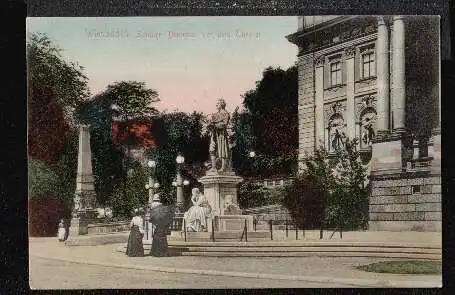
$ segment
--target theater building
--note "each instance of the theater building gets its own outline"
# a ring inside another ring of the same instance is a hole
[[[345,138],[360,138],[361,159],[368,169],[371,192],[369,208],[369,230],[398,230],[441,231],[441,177],[440,94],[440,28],[438,16],[318,16],[300,17],[297,31],[286,38],[298,46],[299,98],[299,155],[300,159],[322,145],[330,152],[342,147]],[[303,165],[299,165],[299,169],[304,169]]]

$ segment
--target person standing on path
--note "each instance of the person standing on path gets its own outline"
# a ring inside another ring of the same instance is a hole
[[[130,257],[140,257],[144,256],[144,251],[143,244],[142,240],[144,235],[143,224],[143,218],[141,217],[143,214],[142,209],[138,209],[135,211],[135,215],[132,219],[130,223],[130,232],[127,246],[126,255]]]
[[[66,237],[67,237],[66,232],[66,230],[63,219],[60,219],[60,221],[58,227],[58,238],[59,242],[61,242],[65,241]]]

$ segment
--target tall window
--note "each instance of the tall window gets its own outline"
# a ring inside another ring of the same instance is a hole
[[[374,52],[368,52],[363,54],[362,55],[362,78],[367,78],[375,76],[375,65]]]
[[[342,76],[341,61],[337,61],[330,64],[331,78],[331,86],[333,86],[340,85],[342,82]]]

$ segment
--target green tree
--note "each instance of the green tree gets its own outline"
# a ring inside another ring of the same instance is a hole
[[[270,67],[264,70],[262,79],[256,82],[256,88],[245,93],[243,103],[245,111],[234,113],[233,120],[236,133],[235,137],[236,145],[233,150],[233,158],[234,166],[240,175],[268,177],[270,176],[294,174],[296,169],[298,141],[298,119],[297,115],[298,89],[297,67],[293,66],[286,70]],[[257,153],[256,159],[251,159],[247,156],[252,149]]]
[[[367,177],[366,170],[360,159],[360,152],[358,148],[359,143],[357,139],[346,139],[345,144],[345,148],[341,149],[336,152],[337,164],[335,171],[335,184],[329,200],[329,205],[326,218],[327,223],[332,225],[355,228],[361,227],[365,227],[367,222],[368,196],[368,187],[365,187],[365,182]]]
[[[151,105],[159,100],[157,91],[146,87],[145,82],[131,81],[121,81],[108,85],[104,95],[111,99],[114,107],[113,110],[113,115],[121,120],[124,120],[142,117],[150,117],[157,114],[159,112]]]
[[[255,138],[255,144],[254,148],[257,153],[273,157],[295,153],[298,146],[298,118],[297,114],[298,98],[298,78],[296,65],[286,70],[270,67],[264,70],[262,79],[256,83],[256,88],[245,93],[243,104],[251,117],[251,127],[252,133]]]
[[[162,138],[165,138],[165,144],[159,145],[155,148],[150,150],[149,156],[157,161],[156,174],[157,179],[161,185],[162,200],[168,203],[172,203],[175,197],[175,193],[171,184],[176,175],[176,157],[180,152],[185,158],[184,173],[192,175],[192,166],[203,166],[203,163],[207,161],[208,157],[208,138],[202,132],[203,114],[196,112],[189,114],[181,112],[165,113],[164,112],[160,115],[166,135]],[[197,185],[195,182],[190,185]]]
[[[134,209],[144,205],[148,198],[148,192],[144,185],[148,179],[148,174],[146,168],[137,165],[133,168],[131,168],[129,175],[128,174],[124,183],[118,183],[114,189],[111,202],[115,215],[120,216],[130,216],[133,210]]]
[[[232,116],[232,125],[234,130],[232,137],[232,141],[235,143],[232,150],[232,156],[233,166],[236,171],[240,174],[246,176],[252,176],[254,171],[253,169],[253,160],[249,156],[249,152],[254,149],[254,137],[252,133],[251,126],[251,115],[246,111],[239,111],[237,107]]]
[[[40,212],[31,212],[30,226],[34,235],[45,235],[55,232],[56,221],[63,214],[68,214],[75,188],[75,180],[77,156],[77,133],[74,129],[74,109],[89,96],[86,77],[83,72],[83,68],[75,63],[66,62],[61,54],[62,50],[44,34],[35,33],[28,36],[26,47],[27,62],[28,126],[29,183],[30,208],[39,208]]]
[[[80,105],[77,110],[79,122],[90,124],[93,169],[98,200],[102,205],[108,200],[116,202],[112,197],[115,186],[121,187],[122,183],[127,182],[125,171],[126,167],[122,164],[134,162],[128,156],[128,152],[124,151],[136,146],[136,142],[128,142],[122,143],[126,146],[115,146],[112,139],[112,125],[113,119],[121,121],[140,118],[151,122],[158,111],[153,107],[153,103],[158,102],[158,94],[155,90],[147,88],[144,82],[132,81],[122,81],[108,85],[105,91],[101,92],[90,100]]]
[[[82,102],[88,98],[90,94],[87,85],[88,80],[83,72],[84,68],[76,63],[72,62],[69,63],[64,60],[61,54],[62,50],[55,44],[54,44],[46,34],[38,33],[32,33],[29,37],[26,47],[27,61],[27,72],[28,86],[37,85],[42,89],[51,89],[54,91],[59,103],[63,106],[76,108]],[[29,96],[29,100],[35,98]]]
[[[299,226],[307,228],[319,227],[324,224],[326,211],[331,193],[335,185],[335,179],[332,172],[336,164],[336,159],[330,157],[327,151],[322,146],[316,150],[313,155],[308,155],[304,160],[304,164],[306,168],[294,181],[292,185],[286,187],[285,196],[283,199],[283,206],[287,208],[294,220]]]
[[[294,220],[301,226],[310,227],[318,226],[360,228],[366,226],[368,203],[368,189],[364,185],[366,178],[366,170],[360,159],[360,153],[358,149],[358,139],[346,139],[344,148],[330,154],[322,147],[316,150],[314,155],[304,158],[305,170],[286,190],[283,204],[289,211]]]

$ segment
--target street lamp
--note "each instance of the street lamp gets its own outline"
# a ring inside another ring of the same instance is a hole
[[[159,187],[159,185],[156,181],[155,183],[155,171],[156,163],[154,160],[150,160],[147,163],[148,168],[149,166],[149,180],[147,186],[146,184],[146,189],[150,190],[149,191],[149,196],[148,200],[149,206],[152,202],[153,196],[155,192],[154,189]]]
[[[183,194],[183,182],[181,174],[181,170],[182,164],[183,164],[185,159],[184,158],[181,154],[178,154],[176,158],[177,167],[176,184],[177,197],[176,204],[177,210],[182,213],[184,201]]]
[[[253,168],[254,174],[256,174],[256,163],[255,159],[256,155],[255,151],[250,151],[249,154],[250,159],[254,162],[252,164]]]

